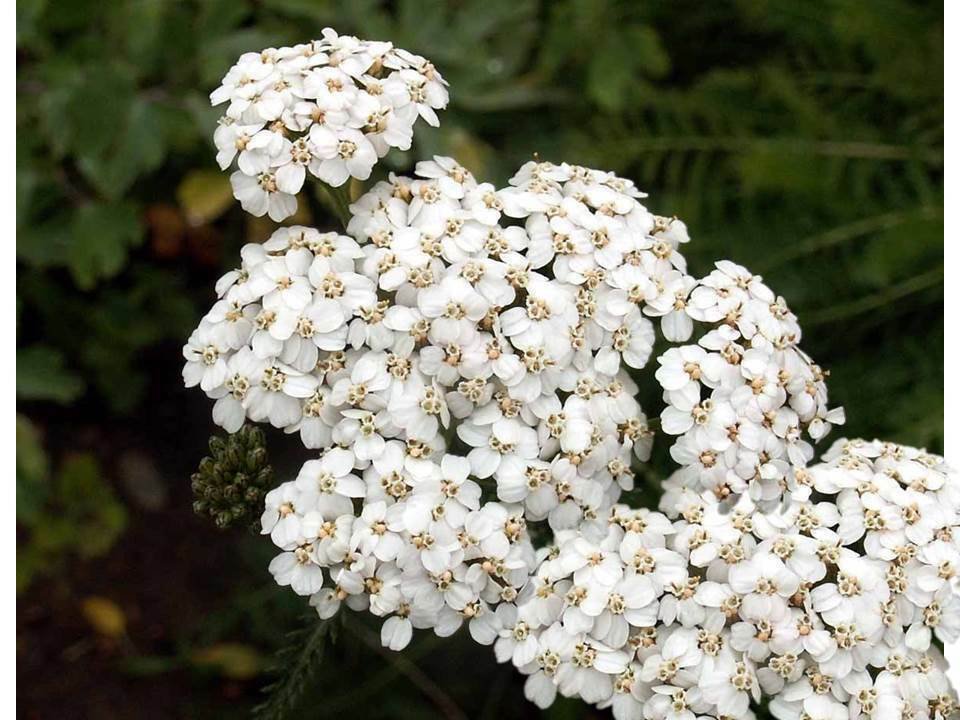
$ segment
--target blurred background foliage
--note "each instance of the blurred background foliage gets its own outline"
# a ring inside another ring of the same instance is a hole
[[[222,534],[190,513],[189,478],[212,430],[207,399],[181,388],[179,346],[211,300],[213,279],[235,263],[241,243],[266,239],[272,224],[242,214],[214,163],[211,136],[217,116],[206,96],[241,52],[307,40],[325,27],[395,43],[431,58],[452,85],[452,104],[437,131],[421,127],[413,151],[389,156],[392,169],[405,170],[432,153],[454,155],[481,178],[502,184],[531,155],[615,170],[651,193],[649,208],[685,219],[695,240],[685,249],[693,274],[705,274],[721,256],[746,264],[789,300],[805,328],[804,347],[831,372],[831,397],[848,408],[847,434],[882,438],[943,450],[943,4],[905,0],[646,0],[455,0],[450,2],[349,0],[19,0],[17,4],[17,379],[18,689],[24,717],[44,717],[68,705],[76,717],[220,717],[254,705],[270,657],[304,610],[297,597],[273,587],[266,570],[269,548],[241,530]],[[308,688],[307,700],[328,713],[349,710],[367,717],[522,717],[535,715],[514,677],[466,639],[419,638],[405,654],[382,653],[370,626],[352,617]],[[294,444],[271,436],[272,459],[281,477],[303,461]],[[331,229],[335,222],[314,203],[291,220]],[[551,717],[580,717],[579,705],[558,704]]]

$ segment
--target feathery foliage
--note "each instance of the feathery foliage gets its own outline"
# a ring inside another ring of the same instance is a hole
[[[285,639],[286,643],[276,654],[274,663],[269,672],[277,677],[262,690],[268,695],[267,699],[253,709],[253,717],[257,720],[283,720],[294,709],[308,684],[314,678],[328,646],[336,641],[338,630],[344,616],[340,615],[328,620],[319,620],[312,614],[301,627],[288,633]]]

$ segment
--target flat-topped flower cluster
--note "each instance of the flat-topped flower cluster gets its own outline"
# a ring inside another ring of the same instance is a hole
[[[821,462],[793,473],[799,488],[790,504],[765,513],[745,495],[732,508],[723,508],[712,494],[692,491],[676,478],[667,481],[659,512],[614,506],[605,531],[561,531],[519,599],[471,622],[473,638],[493,646],[500,662],[512,661],[528,677],[526,697],[546,708],[558,692],[612,709],[616,718],[748,717],[750,704],[768,695],[773,715],[784,720],[848,718],[947,718],[960,709],[944,674],[945,662],[931,638],[953,643],[960,634],[960,604],[955,585],[960,565],[960,483],[939,457],[889,443],[840,440]]]
[[[545,708],[558,692],[606,707],[619,719],[694,720],[695,716],[745,716],[763,691],[777,718],[937,717],[955,708],[932,637],[955,638],[960,614],[953,588],[959,561],[960,485],[936,457],[896,445],[842,441],[816,464],[812,445],[844,418],[827,404],[826,375],[799,347],[801,328],[784,301],[745,268],[725,260],[700,281],[689,275],[680,247],[690,239],[683,221],[651,214],[634,184],[608,172],[536,160],[524,164],[504,189],[480,181],[451,157],[417,163],[413,178],[390,174],[350,204],[346,235],[293,225],[241,250],[241,265],[217,282],[218,299],[184,346],[184,380],[214,398],[213,420],[231,433],[252,420],[295,433],[313,454],[296,477],[267,493],[261,527],[280,551],[269,567],[277,582],[306,597],[324,619],[344,605],[382,617],[383,645],[399,651],[419,627],[447,636],[462,626],[527,676],[527,697]],[[291,215],[307,169],[330,186],[368,177],[375,160],[390,147],[409,148],[414,120],[446,104],[446,88],[430,62],[400,50],[325,31],[321,42],[245,55],[211,99],[231,102],[217,140],[224,168],[240,153],[234,187],[246,210],[276,218]],[[679,470],[666,482],[659,512],[623,504],[651,450],[655,430],[636,398],[640,373],[650,362],[659,331],[665,345],[653,372],[665,402],[659,421]],[[339,159],[322,150],[327,135],[374,151]]]
[[[843,408],[830,409],[827,405],[826,373],[799,348],[801,328],[782,297],[776,296],[758,277],[731,261],[719,261],[715,270],[695,285],[685,305],[689,317],[712,326],[695,344],[668,349],[659,359],[656,377],[663,389],[662,431],[679,437],[671,448],[671,456],[683,469],[678,476],[689,488],[709,490],[722,499],[748,491],[752,498],[769,508],[782,499],[791,467],[804,467],[815,455],[808,438],[815,441],[827,435],[832,425],[844,423]]]
[[[309,596],[325,616],[342,601],[393,618],[384,625],[385,641],[394,648],[407,643],[412,625],[452,633],[463,618],[478,615],[500,601],[515,599],[537,565],[526,524],[545,522],[551,531],[605,523],[606,511],[633,482],[632,456],[647,459],[651,435],[626,368],[646,364],[655,332],[644,310],[655,317],[672,313],[673,294],[664,313],[639,296],[619,312],[597,317],[603,294],[617,292],[603,278],[631,257],[645,285],[667,287],[683,266],[667,221],[655,219],[636,201],[632,187],[605,173],[550,166],[550,194],[529,166],[507,191],[479,185],[467,171],[446,157],[417,165],[418,179],[390,177],[352,205],[351,237],[299,227],[281,228],[265,244],[245,246],[242,265],[218,283],[220,298],[185,347],[185,379],[215,397],[214,420],[233,432],[248,418],[299,433],[306,447],[323,449],[319,459],[306,462],[298,478],[270,492],[262,525],[282,551],[271,567],[279,582]],[[549,215],[567,222],[571,245],[548,229]],[[525,226],[499,224],[505,212],[526,217]],[[481,504],[481,482],[496,499]]]
[[[420,56],[393,47],[391,43],[363,41],[326,28],[321,39],[292,47],[272,48],[242,55],[210,97],[213,105],[229,103],[214,135],[219,166],[225,171],[236,161],[238,169],[230,176],[234,194],[248,212],[280,221],[294,214],[298,205],[295,197],[300,191],[308,173],[336,188],[351,178],[367,180],[376,162],[392,148],[407,150],[411,147],[414,126],[419,117],[435,127],[438,123],[436,112],[448,104],[446,83],[430,62]]]

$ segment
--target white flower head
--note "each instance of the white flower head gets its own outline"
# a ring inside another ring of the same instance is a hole
[[[957,710],[936,646],[960,636],[956,578],[960,569],[960,485],[940,457],[881,441],[839,441],[816,463],[814,446],[844,415],[827,405],[826,372],[801,350],[799,320],[760,277],[727,260],[696,281],[680,251],[690,236],[682,220],[651,214],[634,184],[602,170],[535,160],[523,165],[503,190],[482,182],[452,157],[417,162],[414,178],[390,174],[351,202],[345,236],[293,225],[242,249],[240,265],[217,282],[217,301],[184,345],[184,382],[214,399],[213,420],[232,433],[247,421],[265,422],[297,436],[311,452],[296,477],[267,492],[260,528],[280,550],[268,571],[329,619],[343,606],[382,617],[381,642],[393,651],[407,647],[416,628],[450,636],[466,621],[472,636],[526,676],[525,696],[544,708],[559,694],[611,709],[618,720],[695,720],[699,717],[752,717],[749,707],[767,693],[776,718],[944,717]],[[433,126],[448,100],[446,84],[430,61],[386,44],[325,31],[319,41],[243,55],[210,98],[225,111],[214,137],[221,168],[231,168],[234,191],[245,210],[280,221],[296,211],[296,196],[314,176],[333,188],[368,179],[389,148],[409,149],[419,119]],[[662,393],[659,433],[679,469],[664,480],[649,468],[656,426],[635,398],[655,382]],[[646,483],[663,488],[659,511],[625,504]]]
[[[295,48],[287,47],[243,54],[210,97],[212,105],[229,103],[214,136],[220,169],[228,169],[236,157],[239,169],[231,176],[234,194],[245,210],[259,217],[266,214],[279,223],[297,210],[296,197],[309,174],[336,188],[353,178],[366,181],[376,163],[392,147],[409,150],[417,118],[438,126],[436,111],[446,107],[448,100],[445,81],[430,62],[385,43],[340,36],[327,27],[321,39]]]

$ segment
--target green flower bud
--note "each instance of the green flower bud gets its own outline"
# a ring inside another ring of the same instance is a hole
[[[244,426],[238,432],[225,437],[217,436],[211,437],[209,443],[211,455],[200,460],[197,471],[191,476],[191,486],[195,499],[193,506],[197,514],[211,517],[220,529],[234,525],[255,523],[262,514],[265,494],[273,484],[273,471],[268,462],[264,433],[258,428]]]

